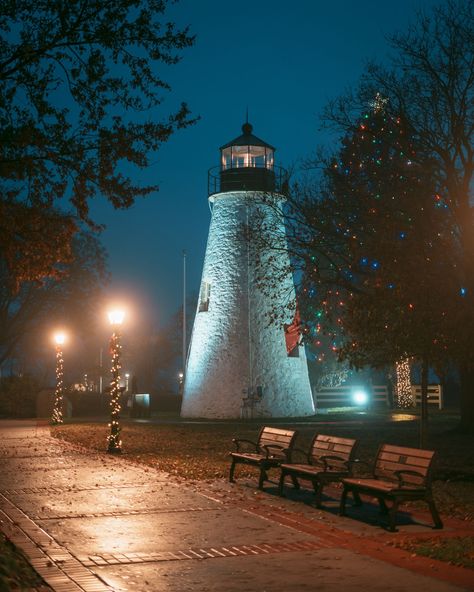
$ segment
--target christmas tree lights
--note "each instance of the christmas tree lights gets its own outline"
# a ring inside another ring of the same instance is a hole
[[[297,196],[289,216],[288,241],[301,275],[298,299],[303,321],[309,328],[305,338],[314,360],[322,367],[332,361],[347,360],[356,368],[367,366],[385,368],[396,360],[397,384],[394,395],[396,406],[409,407],[412,403],[410,376],[410,360],[420,360],[424,355],[433,361],[443,355],[446,314],[439,300],[431,296],[444,291],[465,300],[469,293],[464,283],[452,284],[455,274],[446,263],[446,252],[450,252],[453,241],[446,229],[446,221],[450,213],[433,171],[433,162],[426,158],[423,145],[402,114],[397,113],[389,101],[378,94],[365,114],[349,129],[340,149],[331,159],[325,160],[324,177],[318,181],[318,196],[313,188],[304,187]]]

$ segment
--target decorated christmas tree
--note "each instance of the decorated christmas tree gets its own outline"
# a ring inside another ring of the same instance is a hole
[[[399,405],[410,405],[408,358],[434,365],[443,360],[448,337],[446,324],[447,304],[455,302],[462,292],[446,253],[452,246],[452,237],[448,230],[449,207],[436,190],[436,179],[431,164],[417,144],[416,135],[407,125],[402,116],[392,113],[386,101],[378,95],[351,134],[344,138],[339,154],[327,164],[322,196],[318,201],[309,199],[303,206],[305,220],[312,231],[298,237],[307,250],[300,291],[301,308],[314,342],[329,343],[339,356],[359,368],[366,366],[381,367],[396,363],[399,370]],[[323,333],[325,340],[318,338],[317,333]]]

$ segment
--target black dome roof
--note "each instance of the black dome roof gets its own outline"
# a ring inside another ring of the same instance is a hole
[[[220,151],[231,146],[260,146],[268,148],[271,150],[275,151],[276,149],[256,136],[252,134],[253,126],[247,122],[242,125],[242,132],[244,133],[233,140],[220,147]]]

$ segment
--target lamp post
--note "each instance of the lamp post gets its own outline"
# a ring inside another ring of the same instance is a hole
[[[113,331],[110,341],[110,351],[112,358],[110,390],[110,397],[111,419],[109,425],[110,429],[110,433],[108,437],[108,445],[107,452],[111,454],[121,454],[121,442],[120,435],[121,429],[119,423],[119,414],[121,409],[120,400],[121,389],[120,388],[120,374],[121,364],[120,360],[121,348],[121,337],[120,330],[125,314],[123,310],[115,309],[108,313],[110,324],[112,325]]]
[[[65,343],[66,337],[63,332],[59,332],[54,335],[54,339],[56,346],[56,376],[55,397],[51,419],[51,424],[56,425],[63,423],[63,415],[62,411],[63,403],[63,385],[64,363],[62,347]]]

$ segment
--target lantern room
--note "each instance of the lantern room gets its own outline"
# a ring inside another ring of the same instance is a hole
[[[221,152],[221,171],[232,169],[245,168],[260,168],[273,169],[274,157],[275,148],[271,146],[252,134],[253,128],[251,124],[247,122],[242,127],[243,134],[220,148]]]
[[[286,180],[286,171],[274,165],[274,156],[275,148],[254,135],[252,125],[247,122],[242,125],[242,134],[220,148],[221,156],[220,166],[209,170],[209,196],[219,192],[240,191],[262,191],[269,192],[280,191],[281,181],[280,177],[283,173]]]

